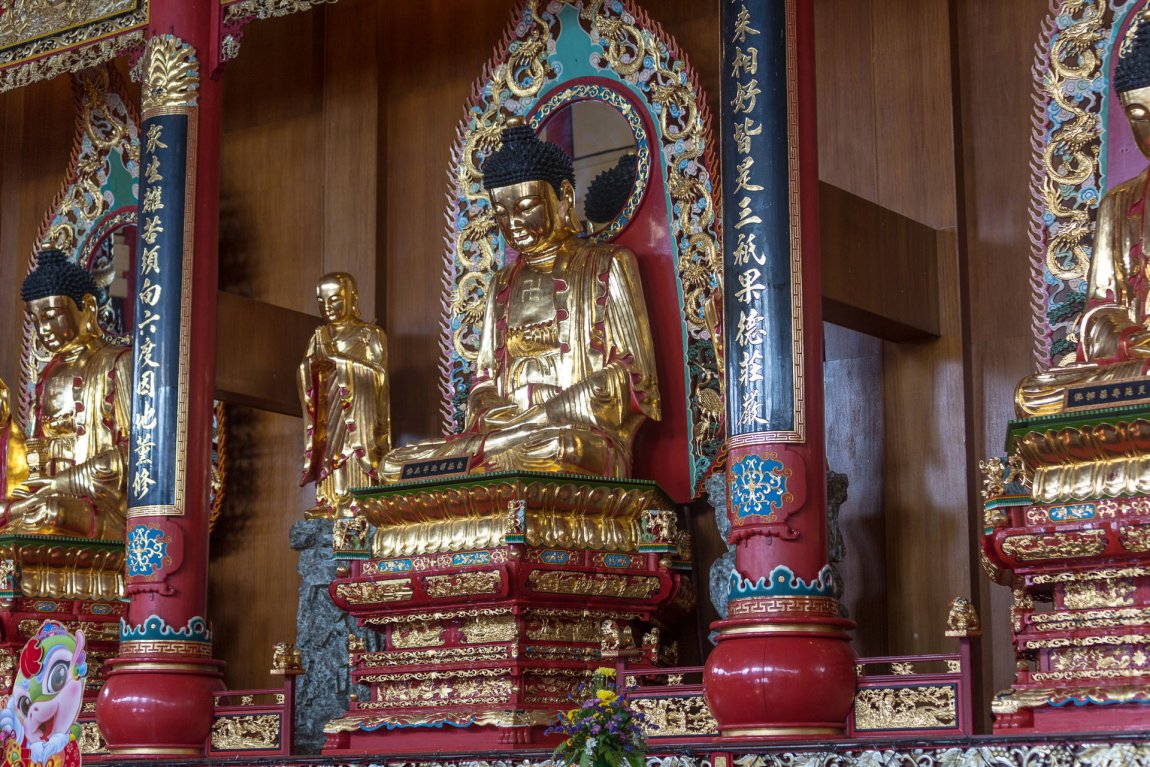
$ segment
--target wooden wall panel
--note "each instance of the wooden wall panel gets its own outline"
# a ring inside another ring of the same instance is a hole
[[[882,507],[884,520],[888,620],[886,653],[936,652],[950,645],[942,639],[947,605],[950,597],[968,594],[967,460],[963,436],[965,416],[963,340],[964,322],[957,247],[953,229],[957,221],[948,0],[843,1],[821,0],[815,3],[819,117],[820,178],[937,231],[934,252],[920,247],[922,263],[937,259],[937,270],[923,275],[937,283],[938,339],[883,345],[881,396],[884,401],[882,428],[860,438],[883,447]],[[877,292],[884,301],[929,301],[929,296],[898,293],[889,285]],[[888,268],[895,266],[872,238],[876,261]],[[824,241],[848,240],[852,233],[826,232]],[[834,469],[865,476],[866,465]],[[824,220],[823,228],[850,223],[830,218]],[[860,620],[876,620],[869,613]]]
[[[875,106],[875,152],[878,182],[878,203],[937,229],[956,226],[956,207],[949,15],[949,0],[884,0],[872,4],[874,102]],[[849,120],[838,121],[838,131],[848,133],[852,130]]]
[[[844,582],[843,602],[857,625],[854,635],[856,649],[861,656],[878,656],[887,654],[888,606],[886,578],[887,552],[883,478],[885,460],[882,437],[884,429],[883,374],[883,344],[879,339],[829,324],[824,324],[826,447],[828,468],[848,477],[847,499],[840,508],[838,520],[845,548],[845,559],[837,566]]]
[[[1028,212],[1033,43],[1039,39],[1041,23],[1049,10],[1048,0],[1018,0],[1010,3],[976,0],[956,3],[955,15],[963,164],[966,268],[970,291],[971,425],[970,444],[971,460],[1001,454],[1007,420],[1013,417],[1013,389],[1020,378],[1034,370],[1030,316]],[[982,643],[983,698],[1010,684],[1015,666],[1009,639],[1009,589],[992,583],[978,571],[974,577],[979,590],[985,636]],[[981,523],[981,509],[971,503],[972,527],[977,530]],[[980,478],[971,473],[972,497]]]
[[[302,450],[301,419],[237,406],[228,406],[229,481],[225,503],[210,542],[211,556],[209,577],[208,612],[213,625],[215,657],[225,660],[224,679],[234,690],[280,686],[280,679],[269,675],[272,646],[279,641],[295,641],[299,578],[296,572],[297,555],[289,546],[289,529],[310,502],[309,491],[297,487],[297,456]]]
[[[872,202],[879,203],[879,172],[876,148],[876,94],[872,25],[874,0],[820,0],[814,4],[816,40],[816,75],[818,107],[819,171],[822,180]]]
[[[938,251],[941,337],[934,341],[886,344],[884,348],[884,400],[886,404],[884,443],[884,479],[890,652],[899,654],[937,652],[953,648],[953,641],[943,638],[949,599],[970,594],[969,576],[968,473],[964,437],[965,381],[963,360],[962,307],[958,287],[960,270],[954,230],[939,232]]]

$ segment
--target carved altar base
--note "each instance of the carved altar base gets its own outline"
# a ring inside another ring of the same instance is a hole
[[[329,591],[337,605],[383,636],[383,651],[369,652],[355,639],[348,645],[352,679],[371,691],[366,700],[353,699],[347,714],[328,723],[324,753],[409,753],[439,749],[537,748],[554,740],[542,734],[557,712],[571,707],[570,697],[597,666],[614,666],[620,657],[656,663],[666,653],[649,627],[693,606],[694,592],[689,576],[689,539],[678,530],[675,507],[655,483],[552,474],[505,473],[406,483],[357,492],[364,516],[336,522],[335,557],[339,563]]]
[[[0,534],[0,694],[5,700],[11,692],[16,673],[16,662],[23,647],[45,620],[55,620],[74,632],[79,629],[85,633],[88,668],[84,709],[80,716],[83,732],[80,747],[85,754],[97,753],[103,746],[93,715],[95,697],[107,677],[103,662],[115,656],[119,645],[119,623],[127,608],[123,601],[125,549],[123,542],[93,540],[55,536],[21,536]]]
[[[1144,731],[1150,709],[1150,596],[1150,405],[1097,409],[1015,421],[1009,426],[1008,449],[1013,456],[1009,466],[1000,462],[988,472],[983,547],[990,575],[1013,588],[1012,628],[1018,668],[1013,686],[993,700],[995,732]]]

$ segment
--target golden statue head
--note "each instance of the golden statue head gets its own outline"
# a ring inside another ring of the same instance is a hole
[[[321,313],[325,320],[332,323],[359,320],[358,292],[354,276],[345,272],[334,272],[323,275],[317,284],[317,301]]]
[[[1120,98],[1137,144],[1143,155],[1150,159],[1150,19],[1144,14],[1135,22],[1136,28],[1121,49],[1120,59],[1114,73],[1114,87]]]
[[[36,265],[23,282],[21,294],[33,323],[38,341],[43,348],[54,354],[68,351],[98,335],[96,296],[97,288],[90,274],[59,250],[49,249],[38,252]]]
[[[495,217],[507,242],[522,254],[529,256],[553,252],[559,244],[577,234],[580,229],[575,213],[573,164],[569,156],[557,145],[542,141],[518,118],[512,118],[502,133],[502,145],[483,164],[483,183],[490,196]]]

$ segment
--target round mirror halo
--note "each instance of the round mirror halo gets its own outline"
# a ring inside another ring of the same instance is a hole
[[[541,102],[530,117],[530,126],[544,139],[560,146],[572,156],[576,175],[576,204],[580,220],[585,222],[588,236],[597,241],[610,241],[625,228],[639,207],[646,190],[651,168],[650,146],[643,122],[637,110],[626,97],[610,87],[592,83],[579,83],[564,87]],[[633,165],[633,180],[628,194],[620,194],[618,200],[603,201],[603,190],[611,186],[603,174],[614,175],[619,178],[630,177]],[[590,221],[586,215],[589,192],[597,179],[596,189],[601,199],[592,201],[592,209],[619,210],[607,221]]]

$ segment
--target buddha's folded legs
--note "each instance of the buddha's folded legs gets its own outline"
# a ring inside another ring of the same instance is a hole
[[[103,514],[86,498],[40,493],[33,496],[11,503],[7,509],[8,519],[5,532],[16,534],[45,534],[95,538],[99,539],[122,536],[123,520],[118,514]]]
[[[1063,411],[1066,390],[1070,387],[1132,379],[1145,375],[1148,362],[1144,360],[1133,361],[1102,366],[1093,364],[1085,364],[1056,368],[1026,377],[1018,385],[1015,396],[1016,410],[1019,417],[1028,417],[1055,414]]]
[[[474,472],[519,471],[562,472],[614,477],[629,476],[631,453],[604,433],[590,428],[573,426],[543,426],[535,424],[526,424],[480,434],[465,435],[441,441],[430,441],[395,449],[388,454],[380,465],[380,474],[385,482],[397,482],[403,465],[408,462],[465,456],[473,459],[469,469]]]

